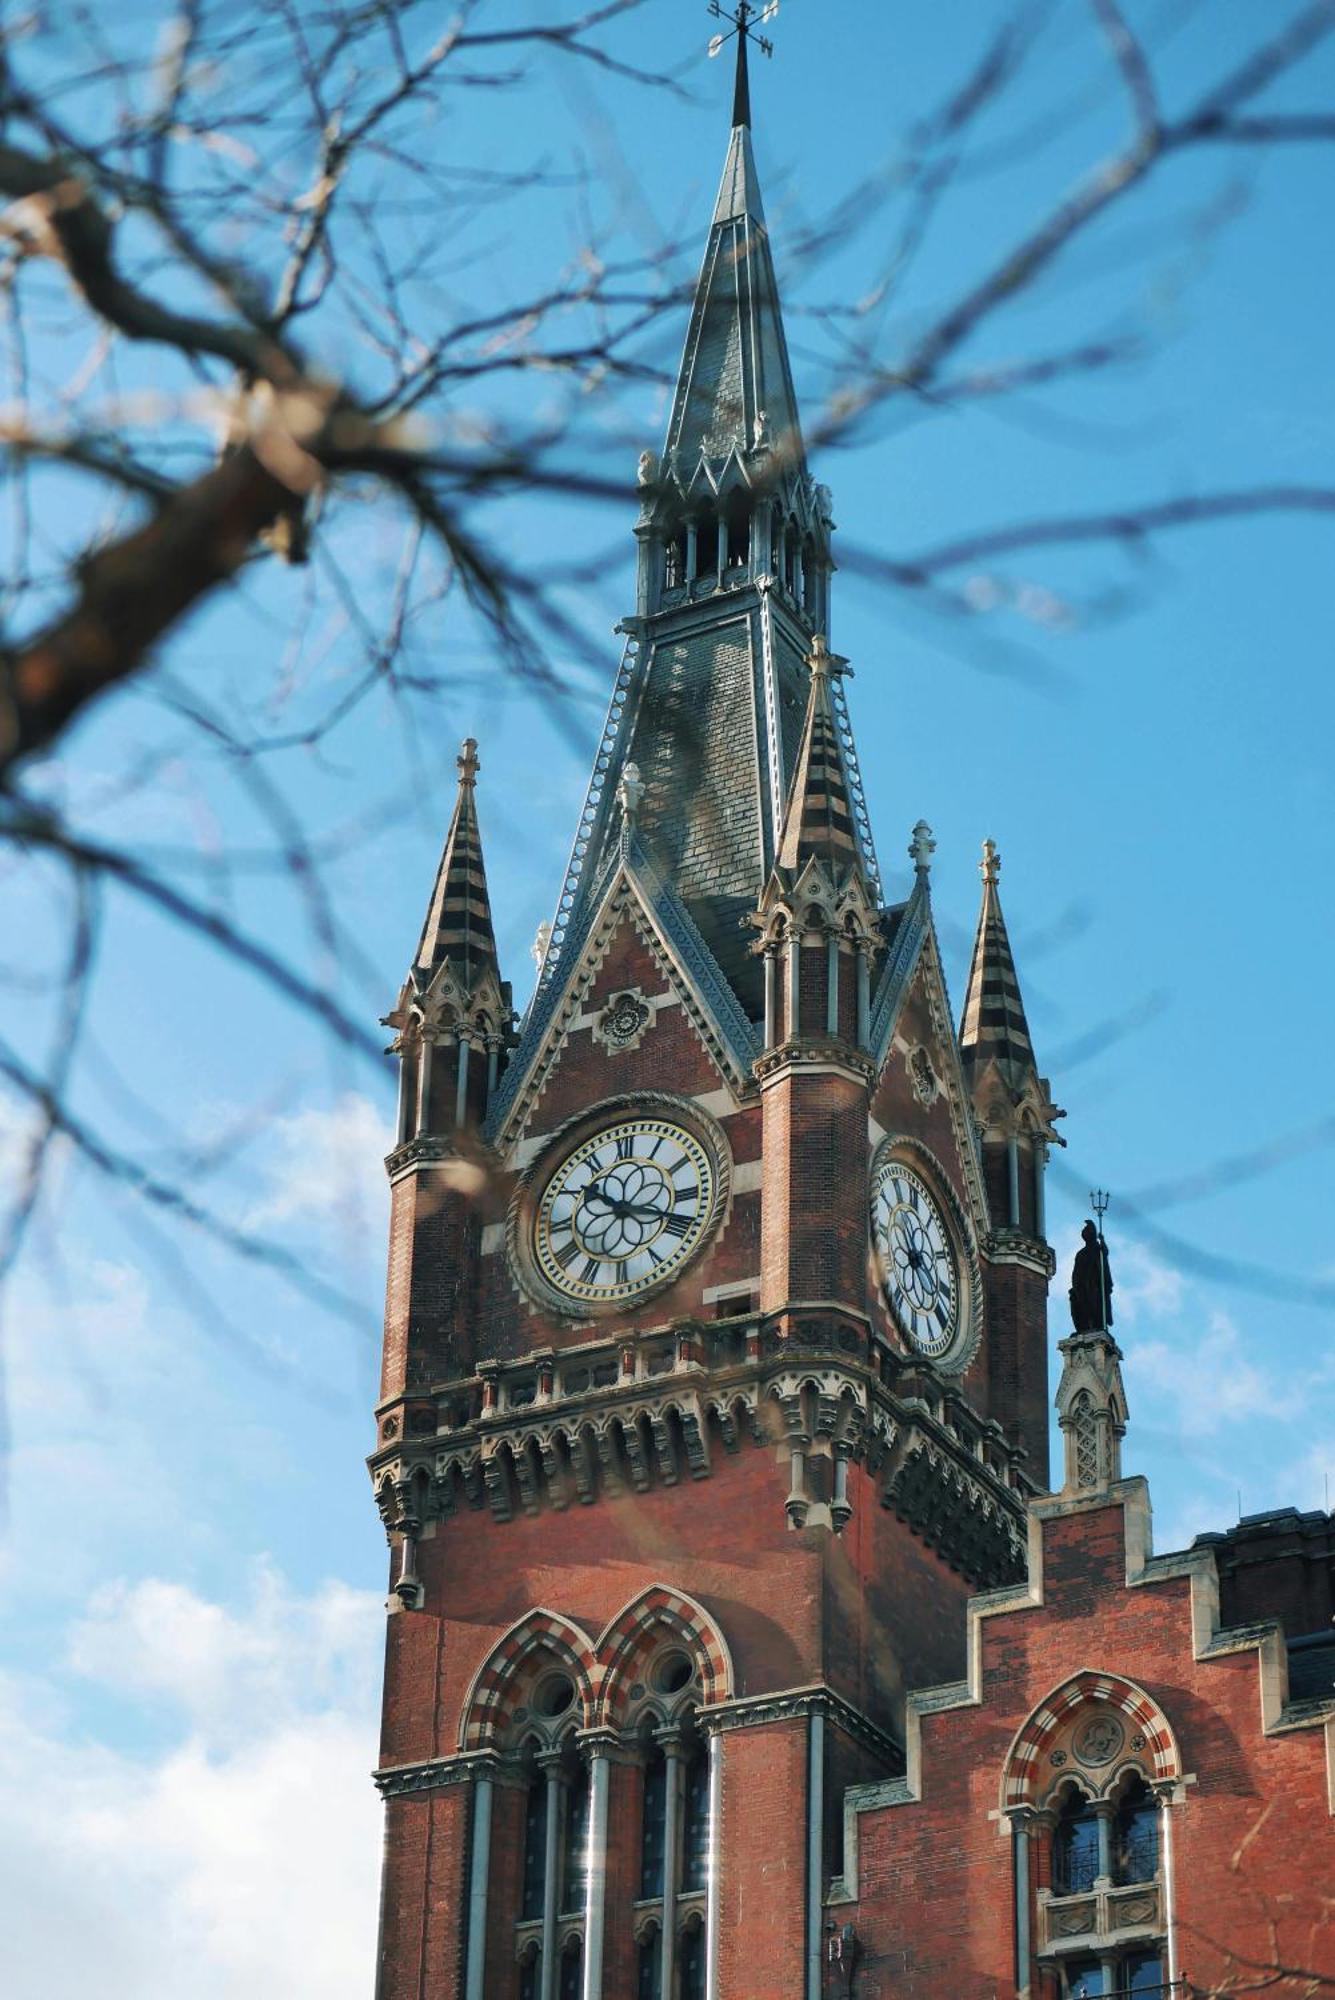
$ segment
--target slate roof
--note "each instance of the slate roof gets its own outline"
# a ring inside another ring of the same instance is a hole
[[[456,800],[424,925],[412,966],[420,985],[426,985],[447,960],[456,968],[465,991],[470,991],[486,969],[499,974],[492,917],[475,804],[476,775],[480,767],[475,739],[464,741],[457,761],[460,775]]]
[[[975,1065],[994,1057],[1010,1080],[1016,1084],[1036,1071],[1033,1048],[999,897],[1000,857],[992,840],[983,843],[983,894],[963,1012],[960,1043],[967,1065]]]

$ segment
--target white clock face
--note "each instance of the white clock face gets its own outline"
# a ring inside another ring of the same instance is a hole
[[[925,1356],[936,1360],[952,1346],[959,1328],[961,1288],[956,1258],[942,1214],[921,1178],[899,1160],[890,1157],[877,1172],[872,1199],[872,1229],[884,1293],[894,1319],[911,1347]]]
[[[717,1203],[718,1179],[709,1150],[688,1128],[665,1116],[623,1115],[580,1143],[557,1164],[541,1192],[533,1222],[532,1251],[539,1272],[549,1286],[569,1300],[599,1306],[631,1299],[675,1274],[700,1246],[712,1223]]]

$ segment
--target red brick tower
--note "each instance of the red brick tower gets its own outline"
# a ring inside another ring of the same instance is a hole
[[[394,1190],[385,1369],[372,1474],[394,1551],[380,1779],[387,1812],[379,2000],[817,2000],[844,1793],[902,1773],[906,1690],[963,1674],[967,1595],[1023,1574],[1025,1501],[1045,1477],[1048,1392],[1042,1314],[1049,1270],[1038,1183],[1053,1108],[1010,1042],[991,1047],[994,988],[1023,1016],[990,880],[963,1055],[950,1018],[930,904],[931,832],[914,828],[912,890],[887,904],[880,885],[838,659],[830,653],[831,499],[807,468],[752,149],[743,77],[662,458],[641,459],[637,604],[545,959],[516,1040],[495,957],[474,805],[472,745],[423,941],[393,1016],[404,1079]]]

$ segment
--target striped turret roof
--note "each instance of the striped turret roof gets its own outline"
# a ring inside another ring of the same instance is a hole
[[[1000,857],[993,840],[985,840],[980,870],[983,881],[983,895],[966,996],[960,1039],[966,1063],[972,1066],[995,1057],[1005,1068],[1013,1085],[1035,1072],[1035,1058],[998,892]]]
[[[471,992],[484,971],[498,972],[494,934],[475,805],[475,786],[479,763],[475,739],[464,741],[457,761],[460,775],[458,793],[422,934],[414,960],[414,973],[423,986],[448,962],[455,968],[465,991]]]
[[[823,635],[817,634],[809,660],[810,680],[807,710],[776,859],[779,867],[795,872],[813,855],[842,868],[862,864],[831,700],[830,681],[832,669],[840,665],[829,653]]]

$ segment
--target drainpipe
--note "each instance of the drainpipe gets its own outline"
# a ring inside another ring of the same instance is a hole
[[[821,2000],[822,1981],[824,1753],[825,1716],[815,1711],[809,1719],[808,1793],[807,1798],[807,1969],[805,2000]]]
[[[484,1983],[485,1973],[487,1908],[493,1784],[490,1776],[482,1775],[473,1780],[473,1822],[468,1907],[467,1949],[465,1979],[465,2000],[486,2000]]]
[[[710,1733],[708,1747],[708,1843],[705,1959],[706,1963],[706,1983],[705,2000],[719,2000],[718,1955],[719,1917],[721,1893],[720,1877],[722,1853],[721,1831],[722,1779],[722,1738],[718,1732]]]

